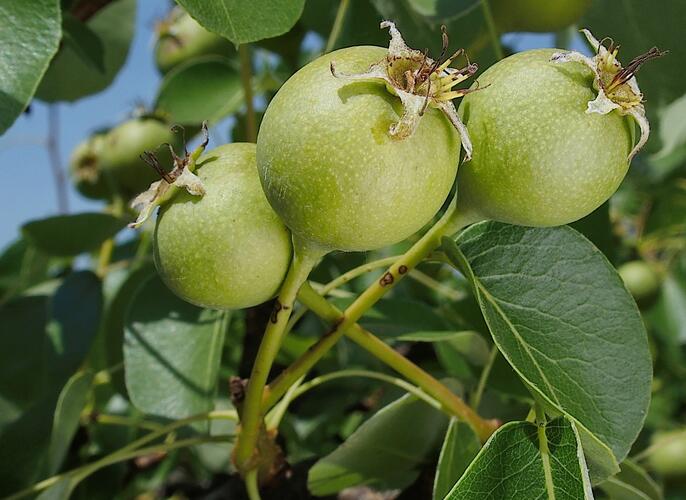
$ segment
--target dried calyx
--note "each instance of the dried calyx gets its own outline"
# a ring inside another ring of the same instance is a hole
[[[639,126],[641,131],[641,137],[629,155],[630,161],[648,140],[650,129],[643,103],[643,95],[638,86],[635,74],[643,63],[662,56],[666,53],[661,51],[654,47],[647,52],[635,58],[625,67],[616,59],[620,46],[615,44],[613,40],[609,38],[598,41],[588,29],[581,30],[596,53],[592,58],[574,51],[554,53],[550,61],[561,63],[573,61],[582,63],[590,68],[595,74],[594,86],[598,93],[598,97],[588,102],[587,113],[607,114],[616,109],[620,114],[632,116]]]
[[[331,72],[335,77],[353,80],[382,80],[390,91],[402,100],[404,111],[400,121],[392,125],[389,130],[390,135],[397,139],[403,139],[412,135],[416,129],[423,114],[429,106],[440,109],[447,117],[460,134],[466,160],[471,159],[472,147],[466,128],[459,118],[452,99],[463,96],[476,89],[454,89],[454,87],[474,74],[478,67],[467,60],[467,66],[458,69],[450,67],[453,61],[464,54],[462,48],[443,61],[448,45],[448,36],[442,27],[443,51],[437,60],[428,57],[426,53],[408,47],[393,22],[383,21],[380,26],[389,29],[391,37],[388,54],[384,59],[372,65],[366,72],[358,74],[343,74],[336,70],[335,61],[331,61]]]
[[[174,165],[173,169],[167,172],[163,169],[154,153],[149,151],[144,152],[140,157],[160,175],[161,179],[152,183],[147,191],[141,193],[132,200],[131,207],[140,211],[135,222],[131,223],[128,227],[137,228],[147,220],[155,208],[171,198],[177,189],[183,188],[189,193],[196,196],[201,196],[205,194],[205,190],[201,181],[193,172],[196,166],[196,161],[205,149],[209,141],[207,125],[204,121],[202,125],[203,142],[191,153],[184,149],[184,156],[180,158],[169,144],[162,145],[169,147]]]

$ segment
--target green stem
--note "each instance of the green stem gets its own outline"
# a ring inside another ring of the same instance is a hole
[[[61,474],[48,478],[33,485],[6,498],[5,500],[16,500],[33,495],[52,486],[62,480],[67,479],[72,479],[71,490],[75,487],[78,482],[104,467],[120,462],[129,460],[138,457],[161,452],[165,452],[181,448],[200,444],[222,442],[229,442],[233,440],[233,436],[203,436],[178,441],[171,443],[165,443],[124,453],[116,452],[94,462]]]
[[[341,0],[337,12],[332,29],[329,35],[325,48],[325,53],[329,52],[334,49],[335,44],[339,37],[344,21],[347,10],[349,6],[350,0]]]
[[[99,277],[103,278],[106,274],[111,260],[114,248],[114,236],[104,241],[101,246],[98,256],[98,263],[96,273]],[[121,196],[115,196],[111,204],[108,208],[108,211],[113,215],[120,218],[124,213],[125,207],[125,203]]]
[[[257,128],[255,111],[254,106],[252,82],[252,64],[249,45],[244,44],[239,45],[240,70],[240,74],[244,95],[246,106],[246,138],[248,142],[256,142],[257,136]]]
[[[428,275],[416,269],[409,272],[409,277],[428,288],[445,297],[453,301],[457,301],[463,299],[465,295],[464,293],[447,286]]]
[[[270,386],[267,392],[266,403],[267,409],[277,401],[287,390],[293,382],[308,372],[331,348],[342,336],[347,329],[356,323],[358,319],[406,275],[411,270],[438,246],[443,236],[452,234],[475,220],[472,215],[464,216],[456,210],[456,198],[453,198],[446,211],[437,223],[404,254],[394,262],[383,276],[364,291],[346,310],[342,315],[338,314],[336,309],[328,310],[328,316],[322,318],[334,324],[333,328],[315,344],[309,348],[307,352],[280,374]]]
[[[288,273],[285,279],[275,303],[274,310],[265,331],[251,372],[242,406],[240,410],[241,430],[234,456],[237,467],[241,470],[246,472],[254,467],[255,449],[263,416],[262,407],[265,385],[274,360],[281,345],[298,291],[307,278],[310,272],[316,263],[325,253],[323,249],[294,240],[294,256]]]
[[[422,400],[434,408],[441,409],[442,404],[430,396],[424,391],[402,379],[385,374],[368,370],[354,369],[350,369],[330,373],[316,377],[301,385],[295,390],[291,396],[291,401],[302,395],[312,389],[327,382],[341,378],[356,377],[360,377],[374,379],[382,381],[398,387]]]
[[[272,430],[277,429],[291,402],[295,397],[297,391],[305,377],[301,377],[290,387],[284,396],[268,413],[265,418],[265,423],[267,430]]]
[[[345,334],[353,341],[393,369],[415,384],[431,397],[438,401],[445,412],[458,417],[470,424],[484,443],[496,428],[496,423],[482,419],[460,398],[439,381],[372,334],[355,323],[344,328]],[[276,393],[280,392],[282,384],[287,387],[291,385],[292,381],[291,377],[298,377],[313,365],[313,359],[309,356],[316,357],[319,352],[317,346],[333,335],[327,334],[305,354],[278,377],[270,387],[265,405],[273,404]],[[306,283],[302,288],[298,298],[315,313],[328,322],[338,321],[342,313],[318,294]]]
[[[544,409],[536,402],[535,408],[537,431],[539,442],[539,449],[541,453],[547,493],[550,500],[555,500],[555,491],[551,469],[549,448],[546,433],[546,419]]]
[[[156,423],[128,417],[116,415],[110,415],[100,414],[95,417],[95,421],[100,424],[124,426],[138,428],[153,431],[160,431],[164,426]]]
[[[245,480],[245,484],[247,493],[249,500],[262,500],[259,492],[258,477],[258,469],[252,469],[246,473]]]
[[[481,0],[482,9],[491,41],[491,43],[497,59],[499,60],[503,59],[504,55],[498,32],[493,18],[492,11],[490,7],[489,0]]]
[[[398,255],[380,259],[363,264],[348,271],[329,282],[317,291],[322,295],[327,295],[336,290],[344,284],[366,273],[368,273],[380,267],[385,267],[391,264],[402,256]],[[291,331],[294,326],[304,315],[308,310],[306,306],[301,306],[293,315],[290,319],[286,331]]]
[[[497,357],[498,349],[495,344],[492,347],[486,364],[482,370],[480,378],[476,389],[472,397],[471,406],[477,412],[489,377],[494,363]]]

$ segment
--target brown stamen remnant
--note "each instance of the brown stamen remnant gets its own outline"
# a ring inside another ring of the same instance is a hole
[[[429,107],[437,108],[443,112],[459,133],[465,153],[465,161],[471,158],[472,146],[466,128],[460,120],[452,100],[465,95],[476,89],[462,89],[454,90],[454,87],[474,74],[478,69],[477,65],[470,62],[462,48],[444,60],[449,44],[449,40],[445,27],[441,27],[442,49],[439,59],[435,60],[427,56],[427,51],[422,52],[408,47],[393,22],[383,21],[380,28],[389,28],[391,36],[388,53],[384,59],[372,65],[366,72],[359,74],[345,74],[337,72],[334,60],[331,64],[331,72],[335,77],[353,80],[380,80],[384,82],[388,90],[400,98],[405,111],[399,122],[392,124],[389,130],[391,137],[401,140],[411,136],[416,129],[421,118]],[[460,69],[450,67],[453,61],[464,55],[468,64]]]
[[[585,28],[582,32],[597,53],[592,57],[588,57],[578,52],[572,51],[553,54],[551,61],[560,63],[571,62],[578,62],[590,68],[595,73],[594,86],[598,93],[596,98],[588,102],[587,113],[607,114],[616,110],[622,115],[630,115],[640,127],[641,137],[630,153],[629,160],[643,147],[648,140],[650,129],[643,104],[643,97],[635,77],[636,73],[645,62],[664,56],[666,53],[654,47],[647,52],[631,60],[627,66],[623,67],[618,60],[617,55],[620,47],[612,38],[605,38],[599,41]]]
[[[626,67],[621,69],[615,76],[611,82],[609,87],[612,88],[627,83],[630,79],[634,78],[636,73],[644,63],[662,57],[668,53],[668,51],[661,51],[656,47],[652,47],[649,51],[632,59]]]
[[[191,195],[202,196],[205,192],[203,184],[193,172],[197,158],[201,155],[210,140],[206,122],[202,124],[203,142],[190,154],[184,144],[184,153],[183,158],[177,155],[169,143],[161,145],[169,147],[174,166],[172,170],[168,172],[163,169],[156,155],[149,151],[144,152],[140,157],[160,175],[161,180],[152,183],[148,190],[138,195],[131,203],[132,208],[139,208],[140,212],[138,218],[128,226],[137,228],[149,217],[155,207],[168,200],[177,188],[185,188]],[[175,126],[171,130],[184,132],[183,127]]]

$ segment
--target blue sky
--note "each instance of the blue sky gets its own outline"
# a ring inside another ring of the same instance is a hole
[[[150,105],[154,99],[160,80],[153,59],[153,31],[156,20],[164,16],[170,4],[165,0],[147,0],[138,2],[136,34],[126,63],[111,86],[101,93],[81,99],[75,103],[58,103],[61,128],[59,142],[63,169],[67,165],[70,153],[74,147],[94,130],[103,126],[115,124],[125,119],[137,103]],[[30,114],[21,116],[17,121],[0,139],[0,168],[3,172],[3,180],[0,184],[0,248],[4,247],[18,236],[20,226],[27,221],[53,215],[57,212],[57,199],[45,145],[47,134],[48,106],[36,100],[32,105]],[[554,41],[552,35],[506,35],[506,41],[518,50],[551,45]],[[69,183],[69,208],[71,213],[101,210],[102,204],[81,197]],[[219,125],[218,133],[213,134],[213,139],[227,139],[227,127]]]

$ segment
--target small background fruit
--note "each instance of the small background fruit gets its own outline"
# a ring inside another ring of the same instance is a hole
[[[109,175],[112,181],[125,197],[130,197],[147,189],[152,182],[159,179],[158,174],[139,157],[145,151],[154,151],[160,160],[161,165],[169,171],[173,168],[173,162],[168,147],[162,144],[170,144],[178,154],[183,154],[183,135],[172,131],[169,124],[159,119],[150,117],[143,117],[127,121],[112,129],[106,136],[101,146],[100,159],[100,166],[105,175]]]
[[[639,305],[649,305],[654,301],[658,294],[660,287],[660,280],[659,276],[651,266],[642,260],[636,260],[624,264],[618,268],[618,272],[622,278],[626,286]]]
[[[352,82],[333,77],[329,65],[334,60],[340,73],[361,73],[386,56],[386,49],[366,46],[343,49],[321,57],[301,69],[282,86],[265,113],[258,136],[257,155],[260,177],[269,202],[292,230],[304,239],[331,249],[359,251],[377,248],[403,240],[426,224],[441,206],[452,187],[459,159],[460,143],[459,135],[439,110],[428,108],[413,136],[402,140],[391,139],[388,132],[389,126],[399,120],[402,110],[399,98],[391,94],[382,83]]]
[[[662,476],[669,477],[682,477],[686,476],[686,428],[681,430],[656,434],[652,443],[661,443],[654,452],[649,455],[649,461],[651,468]]]
[[[540,49],[515,54],[492,66],[478,78],[481,90],[467,95],[460,104],[459,112],[469,131],[474,146],[473,159],[461,167],[458,176],[459,203],[463,210],[475,211],[483,217],[513,224],[533,226],[552,226],[570,223],[592,212],[615,192],[628,170],[628,156],[633,145],[634,125],[630,118],[621,116],[615,111],[608,115],[586,114],[587,102],[595,98],[592,71],[578,63],[555,64],[548,61],[556,50]]]
[[[161,22],[158,31],[158,37],[155,48],[155,59],[157,66],[161,73],[166,73],[178,64],[199,56],[216,54],[225,56],[229,56],[235,53],[235,48],[229,40],[207,30],[198,24],[191,16],[177,7],[172,12],[167,20]]]
[[[522,31],[527,32],[542,32],[559,31],[577,22],[583,14],[587,11],[591,4],[591,0],[492,0],[491,5],[496,26],[502,32]]]
[[[76,188],[83,196],[94,199],[105,199],[109,197],[110,191],[107,181],[102,174],[100,164],[100,155],[106,134],[104,133],[96,133],[79,144],[72,153],[69,166],[70,174]]]
[[[201,198],[180,190],[176,196],[161,208],[155,229],[154,250],[155,263],[164,282],[183,299],[200,306],[221,309],[239,309],[262,303],[276,294],[287,271],[292,256],[290,233],[268,204],[260,185],[255,166],[255,144],[235,143],[221,146],[205,154],[199,159],[197,172],[207,192]]]

